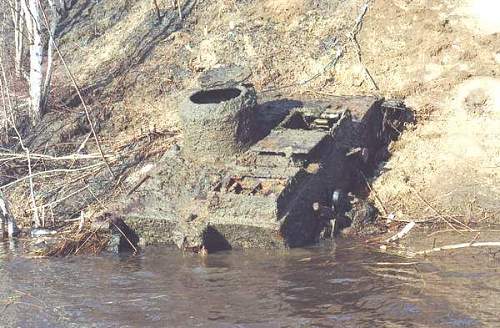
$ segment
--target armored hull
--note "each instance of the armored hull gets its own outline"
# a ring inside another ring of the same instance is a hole
[[[359,185],[360,174],[381,160],[384,150],[394,133],[389,124],[397,124],[401,109],[397,104],[375,97],[341,96],[322,100],[306,101],[280,99],[262,100],[257,104],[254,90],[249,86],[238,86],[215,100],[204,99],[202,103],[188,104],[200,90],[193,91],[181,108],[181,117],[187,117],[188,123],[183,125],[186,139],[165,154],[152,175],[128,200],[125,213],[126,221],[147,244],[163,243],[175,244],[181,248],[197,251],[203,248],[211,250],[254,247],[271,248],[296,247],[312,243],[318,240],[328,225],[318,208],[333,208],[332,194],[336,191],[347,193]],[[244,94],[248,98],[234,100],[231,95],[237,98]],[[219,89],[215,94],[221,95],[226,89]],[[241,105],[241,111],[233,106]]]

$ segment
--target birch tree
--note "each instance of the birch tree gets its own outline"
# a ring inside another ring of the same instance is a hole
[[[49,35],[47,54],[47,66],[45,74],[45,78],[42,91],[42,107],[44,110],[47,106],[48,100],[50,93],[50,88],[53,68],[53,64],[54,42],[53,38],[56,32],[60,14],[64,10],[64,1],[59,2],[60,11],[58,11],[58,6],[54,0],[48,0],[51,18],[50,22],[46,21],[47,16],[43,16],[48,26],[48,37]]]
[[[61,13],[66,10],[65,2],[50,0],[46,1],[49,14],[44,13],[41,0],[19,0],[30,39],[30,45],[29,49],[30,55],[29,84],[30,102],[30,116],[33,124],[38,123],[45,112],[50,92],[50,86],[53,68],[53,39],[59,20]],[[45,56],[47,59],[45,70],[43,65]],[[44,39],[49,41],[44,43]]]
[[[44,53],[44,46],[42,36],[42,20],[41,11],[42,9],[38,0],[27,0],[27,2],[21,0],[21,7],[24,14],[27,30],[31,40],[29,49],[30,57],[29,80],[30,108],[30,117],[33,124],[35,124],[40,121],[43,113],[43,106],[44,102],[43,97],[43,77],[42,68]]]
[[[21,1],[25,0],[9,0],[9,4],[12,20],[14,31],[14,39],[15,57],[14,61],[15,71],[17,77],[21,77],[23,72],[22,71],[22,62],[24,55],[24,36],[23,38],[25,22],[24,22],[23,13],[21,9]]]

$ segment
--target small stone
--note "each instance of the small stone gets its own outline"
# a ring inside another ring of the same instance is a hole
[[[91,224],[93,229],[100,232],[107,233],[111,235],[109,242],[106,248],[107,251],[114,253],[136,251],[139,243],[139,236],[124,222],[122,218],[115,214],[110,213],[106,213]]]
[[[226,65],[203,72],[199,77],[198,82],[201,88],[207,89],[216,88],[226,88],[234,86],[242,83],[248,79],[252,74],[251,70],[241,66],[235,65]]]

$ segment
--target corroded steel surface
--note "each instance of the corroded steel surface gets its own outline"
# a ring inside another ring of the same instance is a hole
[[[349,111],[354,119],[361,119],[372,109],[381,103],[382,99],[380,98],[369,96],[337,96],[327,100],[328,104],[327,108],[319,117],[327,117],[330,115],[335,114],[340,112]]]
[[[272,100],[259,105],[252,111],[256,125],[253,143],[247,151],[239,153],[235,159],[227,158],[221,161],[207,161],[201,156],[196,160],[184,157],[181,144],[181,151],[165,156],[155,175],[135,191],[127,209],[131,225],[148,238],[145,243],[173,243],[184,249],[199,251],[207,247],[210,251],[218,249],[258,247],[267,248],[302,246],[317,240],[331,220],[325,221],[319,218],[314,208],[332,207],[332,193],[336,190],[351,191],[359,182],[359,173],[367,163],[376,163],[378,152],[387,146],[386,115],[381,99],[373,97],[341,96],[318,101]]]
[[[251,147],[250,151],[261,153],[271,153],[288,155],[295,154],[309,154],[324,138],[328,136],[327,132],[315,130],[306,130],[284,129],[271,131],[271,134]]]

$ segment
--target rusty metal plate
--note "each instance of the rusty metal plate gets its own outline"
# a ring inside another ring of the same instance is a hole
[[[281,129],[279,130],[274,130],[265,138],[260,141],[251,148],[250,151],[261,153],[267,153],[282,154],[286,156],[297,155],[308,155],[328,134],[327,132],[318,130]]]
[[[327,117],[336,113],[341,112],[348,110],[351,112],[353,118],[357,120],[362,120],[369,111],[374,107],[379,105],[382,99],[376,97],[370,96],[339,96],[337,97],[333,97],[328,100],[329,105],[327,109],[323,112],[321,116]]]

